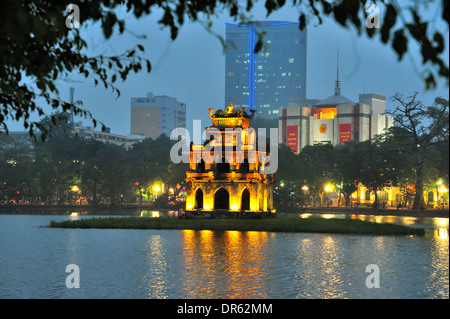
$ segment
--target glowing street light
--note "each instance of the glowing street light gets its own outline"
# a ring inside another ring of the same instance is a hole
[[[155,199],[157,199],[158,192],[160,189],[159,184],[158,186],[157,184],[153,186],[153,190],[156,194]]]
[[[304,185],[304,187],[303,185],[301,189],[306,192],[310,189],[309,188],[307,185]]]
[[[328,193],[333,191],[333,189],[328,183],[325,187],[325,192],[327,192]]]

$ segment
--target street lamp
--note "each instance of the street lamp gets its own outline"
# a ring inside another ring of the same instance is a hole
[[[78,199],[76,195],[77,194],[79,193],[80,189],[77,185],[75,185],[71,187],[71,191],[74,192],[74,204],[75,206],[76,202]],[[81,200],[80,203],[81,205]]]
[[[160,187],[156,184],[155,186],[154,184],[153,190],[156,194],[155,199],[157,199],[158,192],[160,189]]]
[[[324,189],[327,194],[326,198],[327,200],[327,207],[329,207],[330,203],[330,201],[328,193],[332,192],[333,190],[333,188],[328,184],[326,184]]]
[[[437,193],[438,200],[438,204],[440,204],[440,201],[439,201],[441,198],[441,202],[444,203],[444,194],[448,192],[448,189],[443,185],[441,185],[438,189],[438,194]],[[440,195],[441,193],[441,196],[438,195]]]

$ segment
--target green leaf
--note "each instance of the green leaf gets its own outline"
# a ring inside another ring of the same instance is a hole
[[[110,37],[112,34],[113,29],[114,25],[117,21],[117,18],[115,14],[111,12],[108,12],[106,16],[103,20],[103,23],[102,28],[106,39],[110,38]]]
[[[259,38],[255,45],[254,52],[255,54],[259,52],[260,51],[261,51],[263,44],[262,38]]]
[[[450,4],[448,0],[442,0],[442,17],[449,25],[449,18]]]
[[[390,32],[392,28],[395,24],[397,16],[397,12],[395,8],[392,4],[388,4],[386,8],[386,12],[384,18],[380,31],[381,37],[381,41],[386,44],[389,40],[390,36]]]
[[[304,30],[306,27],[306,18],[304,13],[301,13],[300,17],[299,15],[299,28],[300,30]]]
[[[439,32],[435,32],[433,36],[433,41],[437,43],[437,47],[436,45],[435,49],[437,52],[438,53],[442,53],[444,49],[444,40],[443,36]]]
[[[402,60],[404,53],[406,53],[408,46],[408,40],[405,35],[403,29],[402,29],[395,31],[392,45],[393,49],[397,52],[398,56],[398,60]]]

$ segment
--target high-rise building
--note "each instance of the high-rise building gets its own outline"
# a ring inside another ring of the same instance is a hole
[[[232,103],[237,108],[245,107],[251,109],[256,109],[256,117],[277,118],[279,109],[287,107],[290,99],[295,98],[306,98],[306,55],[307,37],[306,30],[300,31],[298,22],[272,21],[258,21],[248,24],[240,24],[226,23],[226,42],[227,46],[225,70],[225,105]],[[255,44],[257,43],[259,35],[263,35],[263,47],[258,53],[254,53]]]
[[[167,96],[155,96],[151,93],[148,93],[147,97],[137,97],[131,98],[131,125],[130,134],[142,134],[146,137],[157,138],[162,134],[169,136],[172,130],[177,127],[186,127],[186,103],[178,102],[175,98]]]

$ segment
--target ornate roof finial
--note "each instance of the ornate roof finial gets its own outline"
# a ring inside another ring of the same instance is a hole
[[[230,102],[226,111],[227,114],[230,114],[234,112],[234,108],[232,103]]]

